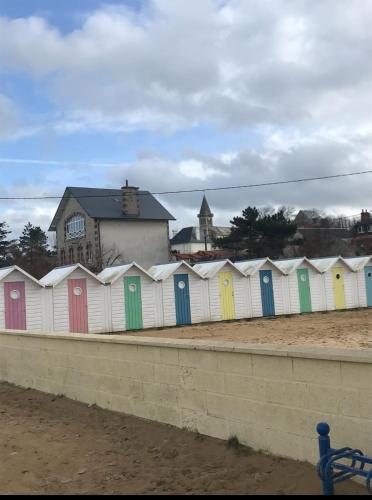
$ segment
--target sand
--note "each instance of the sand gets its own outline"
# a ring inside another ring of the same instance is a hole
[[[163,425],[85,405],[65,398],[48,395],[32,390],[16,388],[7,384],[0,384],[0,494],[320,494],[320,483],[313,465],[253,452],[247,448],[228,448],[226,442]],[[335,492],[346,494],[367,494],[363,486],[349,482],[338,486]]]
[[[372,349],[372,309],[362,309],[358,310],[330,312],[288,316],[271,319],[258,319],[213,323],[183,327],[178,327],[155,330],[148,330],[129,334],[139,336],[188,339],[212,339],[224,341],[234,341],[265,344],[305,345],[363,349]]]

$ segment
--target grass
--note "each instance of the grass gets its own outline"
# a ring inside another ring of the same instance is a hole
[[[236,454],[241,455],[250,455],[254,453],[254,451],[251,447],[241,444],[239,440],[235,434],[228,439],[226,444],[227,448],[233,450]]]

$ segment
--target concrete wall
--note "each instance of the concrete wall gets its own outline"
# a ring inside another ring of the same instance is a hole
[[[121,256],[118,262],[128,263],[134,261],[145,269],[157,264],[164,264],[169,262],[169,246],[168,221],[128,221],[100,220],[100,237],[103,247],[103,253],[114,247]]]
[[[280,455],[315,463],[317,458],[316,423],[326,420],[331,426],[333,445],[359,447],[368,454],[372,454],[372,353],[360,351],[278,346],[262,346],[222,342],[192,341],[91,335],[31,334],[2,332],[0,336],[0,380],[75,399],[109,409],[197,431],[203,434],[225,439],[235,434],[240,441],[256,449],[261,449]]]

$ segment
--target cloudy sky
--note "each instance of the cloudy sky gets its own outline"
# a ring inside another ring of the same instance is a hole
[[[1,0],[0,8],[0,196],[62,195],[65,186],[120,187],[126,178],[133,184],[154,192],[248,184],[372,169],[372,0],[116,0]],[[224,224],[248,205],[318,208],[337,214],[358,214],[362,208],[371,208],[372,174],[344,179],[235,191],[211,192],[208,196],[217,223]],[[0,220],[6,220],[16,232],[29,220],[47,229],[57,201],[2,201],[0,205]],[[172,228],[195,224],[202,193],[159,197],[177,219]]]

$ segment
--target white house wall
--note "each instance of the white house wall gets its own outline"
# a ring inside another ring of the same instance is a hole
[[[25,284],[26,320],[26,325],[27,331],[32,331],[39,332],[43,331],[42,299],[41,294],[42,288],[36,283],[26,277],[18,271],[14,271],[0,282],[0,291],[1,295],[0,306],[0,328],[5,330],[5,306],[4,283],[9,282],[24,282]]]
[[[358,307],[367,307],[367,298],[366,287],[365,274],[365,270],[363,269],[355,273],[356,274],[356,278],[358,291]]]
[[[359,307],[358,302],[359,304],[358,295],[358,286],[357,273],[353,272],[349,272],[349,271],[345,269],[344,273],[345,295],[346,307],[351,309]]]

